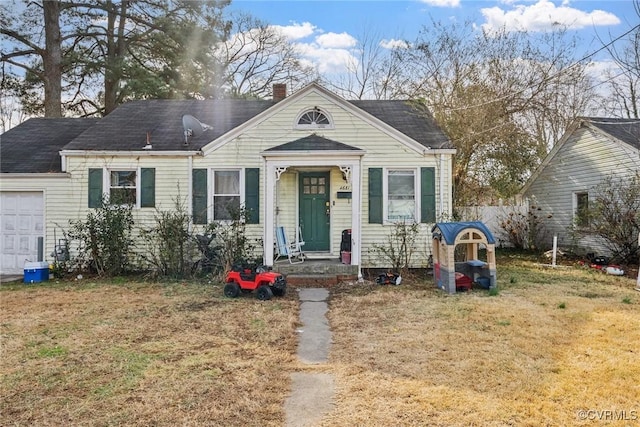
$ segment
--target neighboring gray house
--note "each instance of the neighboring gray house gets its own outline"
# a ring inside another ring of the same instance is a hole
[[[545,220],[544,224],[551,237],[555,234],[561,247],[569,248],[575,245],[576,249],[583,252],[596,252],[606,255],[606,251],[594,236],[588,236],[586,232],[578,241],[574,241],[569,230],[577,219],[576,214],[593,200],[595,187],[606,177],[615,174],[622,177],[636,174],[640,169],[640,119],[625,119],[586,117],[579,117],[569,128],[543,161],[540,166],[526,183],[521,192],[523,196],[530,199],[532,205],[540,207],[542,215],[553,214],[552,218]]]

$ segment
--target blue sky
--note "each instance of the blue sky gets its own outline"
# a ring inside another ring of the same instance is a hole
[[[364,0],[300,0],[296,1],[286,0],[233,0],[230,9],[245,11],[269,24],[279,26],[291,40],[299,44],[307,57],[319,65],[320,70],[336,70],[360,37],[367,32],[386,42],[399,39],[414,39],[422,27],[433,19],[442,22],[456,21],[462,23],[470,21],[478,28],[490,29],[503,26],[509,29],[523,29],[531,32],[544,31],[556,23],[564,24],[580,38],[585,54],[600,48],[601,44],[597,37],[607,41],[624,33],[634,26],[640,23],[631,0],[588,1],[584,0],[383,0],[376,1]]]

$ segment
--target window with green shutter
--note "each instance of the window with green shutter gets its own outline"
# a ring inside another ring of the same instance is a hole
[[[103,195],[103,168],[90,168],[88,172],[88,208],[96,208],[100,207],[102,201]]]
[[[387,170],[386,190],[387,198],[386,202],[387,210],[387,220],[393,222],[413,222],[416,217],[416,171],[413,169],[395,169],[391,170]]]
[[[213,170],[211,176],[212,180],[211,184],[213,209],[213,221],[227,221],[232,220],[241,207],[241,184],[240,175],[241,171],[237,169],[222,169],[220,170]]]
[[[137,188],[138,182],[136,170],[125,169],[127,170],[109,170],[108,179],[109,177],[109,203],[112,204],[121,205],[126,204],[136,206],[137,196]]]
[[[192,174],[192,208],[193,224],[207,224],[207,169],[193,169]]]
[[[245,171],[245,206],[247,213],[247,224],[259,224],[259,202],[260,192],[259,190],[260,168],[247,168]]]

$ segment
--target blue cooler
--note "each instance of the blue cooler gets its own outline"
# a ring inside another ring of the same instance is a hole
[[[49,279],[49,266],[48,262],[26,262],[24,266],[24,283],[33,283],[45,281]]]

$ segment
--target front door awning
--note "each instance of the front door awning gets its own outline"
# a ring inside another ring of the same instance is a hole
[[[263,151],[262,155],[266,157],[274,155],[288,155],[313,152],[320,154],[328,154],[330,153],[346,155],[360,155],[364,154],[364,150],[336,141],[324,137],[316,134],[312,134],[305,137],[276,146]]]

